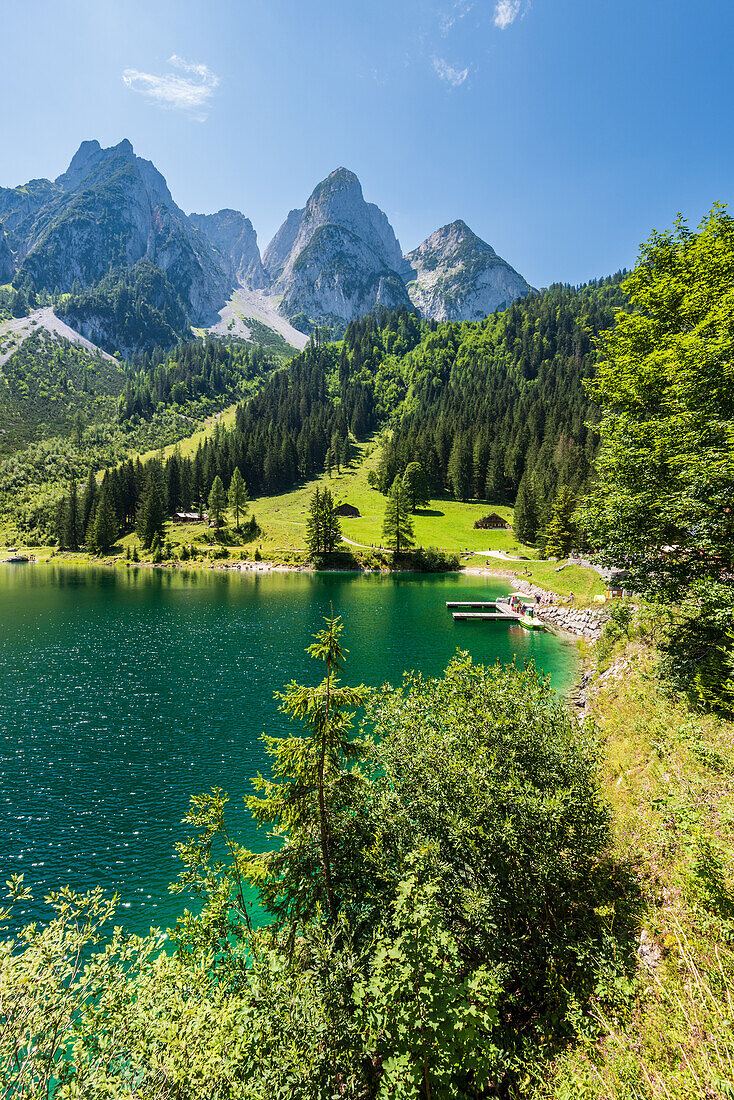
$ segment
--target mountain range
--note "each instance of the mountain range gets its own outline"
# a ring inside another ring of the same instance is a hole
[[[261,256],[254,225],[243,213],[227,208],[212,214],[186,214],[174,202],[165,179],[152,163],[137,156],[127,139],[106,150],[96,141],[83,141],[65,172],[54,181],[35,179],[22,186],[0,189],[0,281],[54,295],[57,311],[76,329],[108,350],[133,351],[152,342],[175,343],[191,325],[220,331],[227,304],[236,301],[247,334],[247,301],[256,300],[258,323],[271,315],[279,332],[308,331],[314,324],[327,325],[338,336],[350,320],[379,307],[416,309],[423,317],[457,321],[478,319],[531,292],[531,286],[460,219],[437,230],[417,248],[405,256],[385,212],[365,200],[357,176],[340,167],[318,184],[303,207],[291,211]]]

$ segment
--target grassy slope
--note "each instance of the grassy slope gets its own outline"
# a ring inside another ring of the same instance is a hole
[[[599,1033],[556,1060],[555,1070],[534,1094],[535,1100],[636,1100],[734,1097],[734,869],[734,725],[711,716],[692,715],[681,703],[664,695],[654,673],[655,659],[646,644],[630,643],[615,662],[614,674],[600,689],[593,709],[605,743],[605,785],[613,813],[615,860],[632,874],[639,890],[634,949],[643,941],[648,964],[639,961],[633,993],[616,1011],[603,1004],[597,1006]],[[613,918],[621,897],[610,906],[610,922]]]
[[[417,545],[435,546],[454,551],[467,548],[474,553],[461,555],[463,564],[504,574],[511,572],[566,597],[572,592],[578,600],[588,600],[605,589],[596,572],[577,566],[567,566],[557,573],[558,563],[533,560],[528,556],[536,552],[519,544],[510,530],[481,531],[473,528],[474,520],[490,511],[497,511],[511,522],[512,509],[507,506],[457,502],[447,497],[434,500],[414,517]],[[361,519],[342,519],[343,535],[359,546],[379,545],[386,498],[367,484],[367,475],[379,462],[379,440],[373,439],[357,446],[354,459],[348,468],[330,478],[326,475],[281,495],[257,497],[250,502],[249,513],[256,516],[263,535],[256,542],[265,558],[305,550],[306,522],[310,497],[317,485],[328,485],[337,501],[347,501],[360,509]],[[166,531],[173,546],[195,543],[200,552],[222,549],[212,539],[213,532],[201,524],[169,524]],[[179,445],[183,454],[192,455],[201,439],[213,433],[219,421],[229,425],[233,421],[236,409],[232,406],[217,417],[212,417],[193,435]],[[506,561],[480,554],[484,550],[502,550],[512,555],[521,554],[529,557],[523,562]],[[234,557],[239,557],[243,549],[250,554],[256,544],[245,547],[229,547]],[[134,534],[119,540],[123,548],[138,543]],[[235,544],[239,541],[231,528],[227,534]],[[176,444],[164,449],[168,456]],[[151,457],[158,452],[150,451],[143,458]]]
[[[595,572],[578,566],[570,566],[557,573],[558,563],[530,560],[536,552],[520,545],[511,530],[476,530],[473,525],[476,519],[490,511],[495,511],[511,522],[512,508],[478,502],[462,503],[447,496],[433,500],[414,517],[416,545],[439,547],[450,551],[471,550],[477,555],[463,558],[464,564],[500,572],[512,571],[562,595],[572,593],[580,599],[587,600],[604,591],[604,584]],[[337,501],[347,502],[359,508],[361,518],[341,520],[343,535],[354,543],[368,547],[380,545],[385,502],[385,497],[367,485],[368,472],[377,466],[379,459],[379,441],[374,440],[358,445],[358,456],[349,468],[330,478],[326,475],[282,495],[256,498],[250,504],[264,533],[262,542],[263,550],[304,549],[308,502],[317,484],[328,486]],[[513,556],[523,555],[530,559],[525,562],[510,562],[477,553],[485,550],[502,550]]]
[[[207,418],[196,430],[193,434],[176,443],[166,446],[163,450],[164,458],[168,458],[178,449],[183,457],[192,457],[200,444],[213,435],[219,423],[226,428],[232,428],[235,419],[237,404],[233,404]],[[160,450],[152,449],[139,455],[141,461],[145,462],[159,455]],[[138,456],[132,453],[131,457],[134,461]]]

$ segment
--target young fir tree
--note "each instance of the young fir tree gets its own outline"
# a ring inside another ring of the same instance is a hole
[[[550,520],[546,532],[545,556],[560,559],[567,557],[578,536],[577,528],[573,518],[576,506],[575,495],[568,486],[561,486],[554,502]]]
[[[238,531],[240,530],[240,518],[246,514],[248,497],[246,486],[239,467],[235,467],[231,480],[228,495],[229,507],[233,514],[235,521],[235,525]]]
[[[164,522],[164,508],[163,497],[155,473],[151,467],[148,471],[137,515],[137,532],[144,548],[150,548],[156,535],[161,536],[163,532]]]
[[[388,547],[398,554],[414,545],[414,533],[410,510],[410,504],[407,493],[400,478],[396,476],[387,498],[382,529],[382,537]]]
[[[340,640],[344,624],[331,612],[324,629],[315,634],[315,643],[306,649],[310,656],[325,663],[326,675],[316,687],[290,682],[278,696],[282,713],[306,726],[305,735],[289,737],[262,736],[272,762],[272,781],[259,776],[254,782],[258,794],[247,798],[247,804],[258,823],[276,826],[288,839],[277,850],[249,859],[250,874],[271,910],[287,918],[313,918],[318,904],[333,923],[339,910],[340,882],[333,872],[332,847],[339,840],[332,835],[331,810],[344,785],[356,780],[347,765],[364,754],[363,745],[349,739],[353,709],[365,703],[367,691],[362,684],[356,688],[341,686],[339,676],[346,659]]]
[[[421,505],[426,506],[429,501],[428,483],[423,468],[419,462],[410,462],[406,468],[402,480],[409,502],[411,512],[415,512],[417,507]]]
[[[516,536],[521,542],[527,545],[533,545],[538,535],[538,510],[532,480],[527,472],[522,476],[514,508],[513,523],[513,529]]]
[[[214,479],[208,499],[208,503],[210,516],[214,521],[217,529],[222,526],[222,520],[224,512],[227,506],[227,496],[220,476],[218,474]]]

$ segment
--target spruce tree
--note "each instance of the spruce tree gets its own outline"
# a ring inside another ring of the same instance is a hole
[[[229,507],[233,514],[235,521],[235,525],[238,531],[240,530],[240,517],[246,514],[248,497],[246,486],[239,467],[235,467],[231,480],[228,495]]]
[[[566,558],[578,536],[577,528],[573,518],[576,505],[575,495],[568,486],[561,486],[559,490],[553,505],[550,521],[546,530],[545,557]]]
[[[111,484],[107,481],[102,488],[95,512],[92,534],[93,547],[96,552],[104,552],[114,545],[119,533],[117,517]]]
[[[164,522],[164,506],[162,494],[159,487],[157,478],[153,470],[149,468],[138,510],[137,521],[137,533],[144,548],[150,548],[156,535],[161,536],[163,532]]]
[[[427,479],[422,466],[419,462],[412,462],[407,465],[402,480],[408,498],[411,512],[415,512],[419,505],[427,505],[429,501],[429,493]]]
[[[527,545],[532,545],[536,541],[538,530],[538,511],[531,477],[526,470],[521,480],[514,508],[513,525],[514,532],[519,541]]]
[[[76,482],[72,479],[69,486],[69,493],[64,502],[62,510],[62,528],[59,541],[64,548],[75,551],[79,549],[80,535],[80,511],[78,499]]]
[[[448,466],[448,480],[455,499],[464,501],[470,497],[473,477],[473,452],[465,433],[459,433],[454,440]]]
[[[227,496],[220,476],[216,475],[214,479],[208,499],[208,503],[210,516],[213,520],[217,529],[221,527],[223,514],[227,506]]]
[[[97,496],[97,485],[93,469],[90,468],[88,475],[82,500],[81,515],[81,528],[86,535],[94,510]]]
[[[410,503],[401,479],[396,476],[387,498],[382,531],[382,537],[388,547],[398,554],[414,545],[414,533],[410,510]]]
[[[312,557],[321,555],[324,549],[321,504],[322,493],[317,486],[312,495],[309,505],[309,512],[306,523],[306,540],[309,553]]]
[[[340,522],[336,512],[336,506],[331,491],[327,488],[322,491],[321,497],[320,510],[321,536],[324,554],[332,553],[337,549],[342,537]]]

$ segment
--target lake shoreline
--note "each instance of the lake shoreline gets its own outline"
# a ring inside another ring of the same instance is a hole
[[[28,564],[41,565],[53,564],[76,567],[133,568],[164,570],[175,572],[185,571],[210,571],[233,572],[246,574],[293,573],[342,573],[368,576],[373,575],[409,574],[419,576],[441,575],[446,576],[451,574],[490,577],[511,582],[517,590],[533,596],[537,593],[545,597],[552,596],[554,604],[568,603],[568,598],[540,582],[508,568],[491,568],[487,566],[463,565],[455,570],[438,571],[434,573],[411,569],[348,567],[317,568],[311,562],[288,563],[263,559],[259,561],[251,560],[230,561],[220,560],[196,560],[154,563],[150,561],[135,561],[118,557],[98,557],[81,552],[52,551],[49,555],[38,556]],[[0,564],[16,564],[1,560]]]

